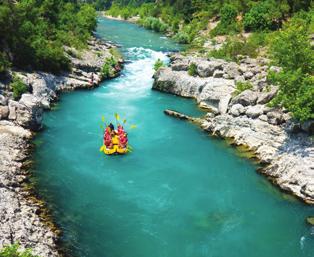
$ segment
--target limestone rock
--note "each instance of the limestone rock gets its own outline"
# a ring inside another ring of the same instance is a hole
[[[281,111],[279,110],[274,110],[267,113],[268,123],[269,121],[269,123],[274,125],[278,125],[282,124],[284,120],[283,121],[283,116]]]
[[[232,99],[232,104],[234,104],[238,103],[244,105],[242,106],[255,105],[256,102],[258,97],[258,93],[251,90],[245,90],[237,96]]]
[[[9,107],[7,106],[0,106],[0,120],[3,119],[4,119],[8,118],[9,114]]]
[[[218,109],[220,114],[224,114],[227,113],[229,103],[231,99],[231,95],[228,95],[220,99]]]
[[[245,113],[245,109],[243,105],[239,104],[235,104],[234,106],[233,104],[230,110],[230,112],[233,116],[237,117],[240,116],[240,115]]]
[[[34,96],[31,94],[23,94],[19,102],[16,106],[16,119],[17,123],[25,128],[32,129],[30,130],[36,131],[40,130],[42,126],[43,110],[39,100]]]
[[[268,92],[263,92],[258,95],[257,104],[265,104],[272,100],[276,95],[278,90],[278,88],[276,87],[272,87],[270,91]]]
[[[4,96],[0,94],[0,105],[4,105],[3,106],[7,105],[8,101],[8,99]]]
[[[211,61],[201,61],[198,63],[197,64],[197,73],[198,73],[200,77],[208,77],[213,76],[214,72],[217,70],[221,70],[222,68],[223,62],[218,60],[213,60]]]
[[[251,118],[256,118],[263,114],[263,112],[264,106],[262,105],[257,105],[253,106],[249,106],[246,111],[246,115]]]
[[[213,77],[216,78],[222,78],[224,73],[222,70],[215,70],[213,74]]]
[[[248,80],[252,78],[253,78],[254,74],[250,71],[246,72],[243,74],[243,75],[246,80]]]
[[[263,114],[259,116],[259,119],[262,121],[267,122],[268,120],[267,115]]]
[[[224,66],[224,71],[226,76],[224,76],[224,78],[229,79],[233,79],[238,76],[241,75],[239,71],[239,66],[235,63],[228,63],[228,64]]]

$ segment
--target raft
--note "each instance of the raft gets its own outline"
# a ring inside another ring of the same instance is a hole
[[[120,154],[126,154],[128,151],[128,147],[124,148],[120,148],[119,145],[119,140],[118,136],[114,136],[112,139],[113,147],[112,149],[108,149],[104,144],[101,148],[100,151],[107,155]]]

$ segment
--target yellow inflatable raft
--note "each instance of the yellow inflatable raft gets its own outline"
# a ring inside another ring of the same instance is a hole
[[[112,139],[113,147],[112,149],[108,149],[104,144],[100,149],[100,151],[107,155],[120,154],[126,154],[128,152],[128,148],[120,148],[119,145],[119,140],[118,136],[114,136]]]

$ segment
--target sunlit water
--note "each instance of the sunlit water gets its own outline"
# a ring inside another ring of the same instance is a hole
[[[54,216],[64,233],[62,239],[63,245],[72,256],[109,257],[293,257],[314,257],[314,233],[304,220],[307,215],[314,214],[313,207],[306,206],[276,189],[266,179],[255,172],[256,166],[220,140],[211,138],[194,125],[165,116],[162,111],[167,108],[175,109],[196,116],[202,115],[194,101],[152,91],[152,66],[157,58],[167,60],[165,51],[177,50],[178,46],[161,36],[128,23],[101,19],[97,31],[99,36],[121,44],[121,50],[128,61],[121,77],[103,83],[99,88],[92,91],[80,91],[63,94],[56,110],[45,113],[45,130],[36,139],[34,179],[37,183],[39,191],[51,208]],[[129,130],[129,139],[134,151],[129,155],[108,157],[98,151],[102,141],[101,116],[111,119],[115,111],[128,120],[127,127],[134,122],[138,129]]]

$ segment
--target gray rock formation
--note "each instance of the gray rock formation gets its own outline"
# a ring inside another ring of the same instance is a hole
[[[232,99],[232,104],[240,104],[244,106],[255,105],[256,102],[258,98],[258,93],[249,89],[244,91]]]
[[[213,67],[214,59],[210,60],[192,57],[186,57],[176,54],[174,58],[176,67],[185,67],[181,69],[164,68],[159,70],[155,75],[154,89],[182,96],[195,98],[200,106],[205,108],[209,111],[201,123],[202,128],[212,134],[225,138],[232,138],[235,145],[243,145],[254,151],[259,160],[268,166],[261,170],[283,189],[292,193],[309,203],[314,204],[314,153],[313,140],[305,133],[292,134],[291,132],[305,131],[313,134],[313,121],[309,121],[300,125],[293,122],[290,114],[283,109],[270,108],[266,104],[274,98],[278,89],[272,85],[268,85],[266,77],[268,68],[266,59],[259,59],[243,58],[239,64],[233,63],[227,63],[221,60],[216,61],[221,64]],[[251,83],[253,88],[242,92],[234,97],[235,86],[238,81]],[[192,77],[187,74],[186,68],[191,61],[197,65],[199,77]],[[185,115],[175,113],[174,117],[184,117],[189,120]],[[281,69],[277,67],[271,67],[272,71],[277,72]]]
[[[4,245],[16,242],[20,242],[22,247],[31,247],[34,253],[43,256],[59,256],[56,245],[57,237],[53,231],[43,223],[38,215],[41,207],[34,201],[28,200],[29,193],[24,189],[23,184],[27,177],[27,173],[22,169],[23,161],[27,158],[29,150],[29,143],[32,137],[32,133],[28,130],[22,128],[9,121],[0,121],[0,214],[0,247]]]

